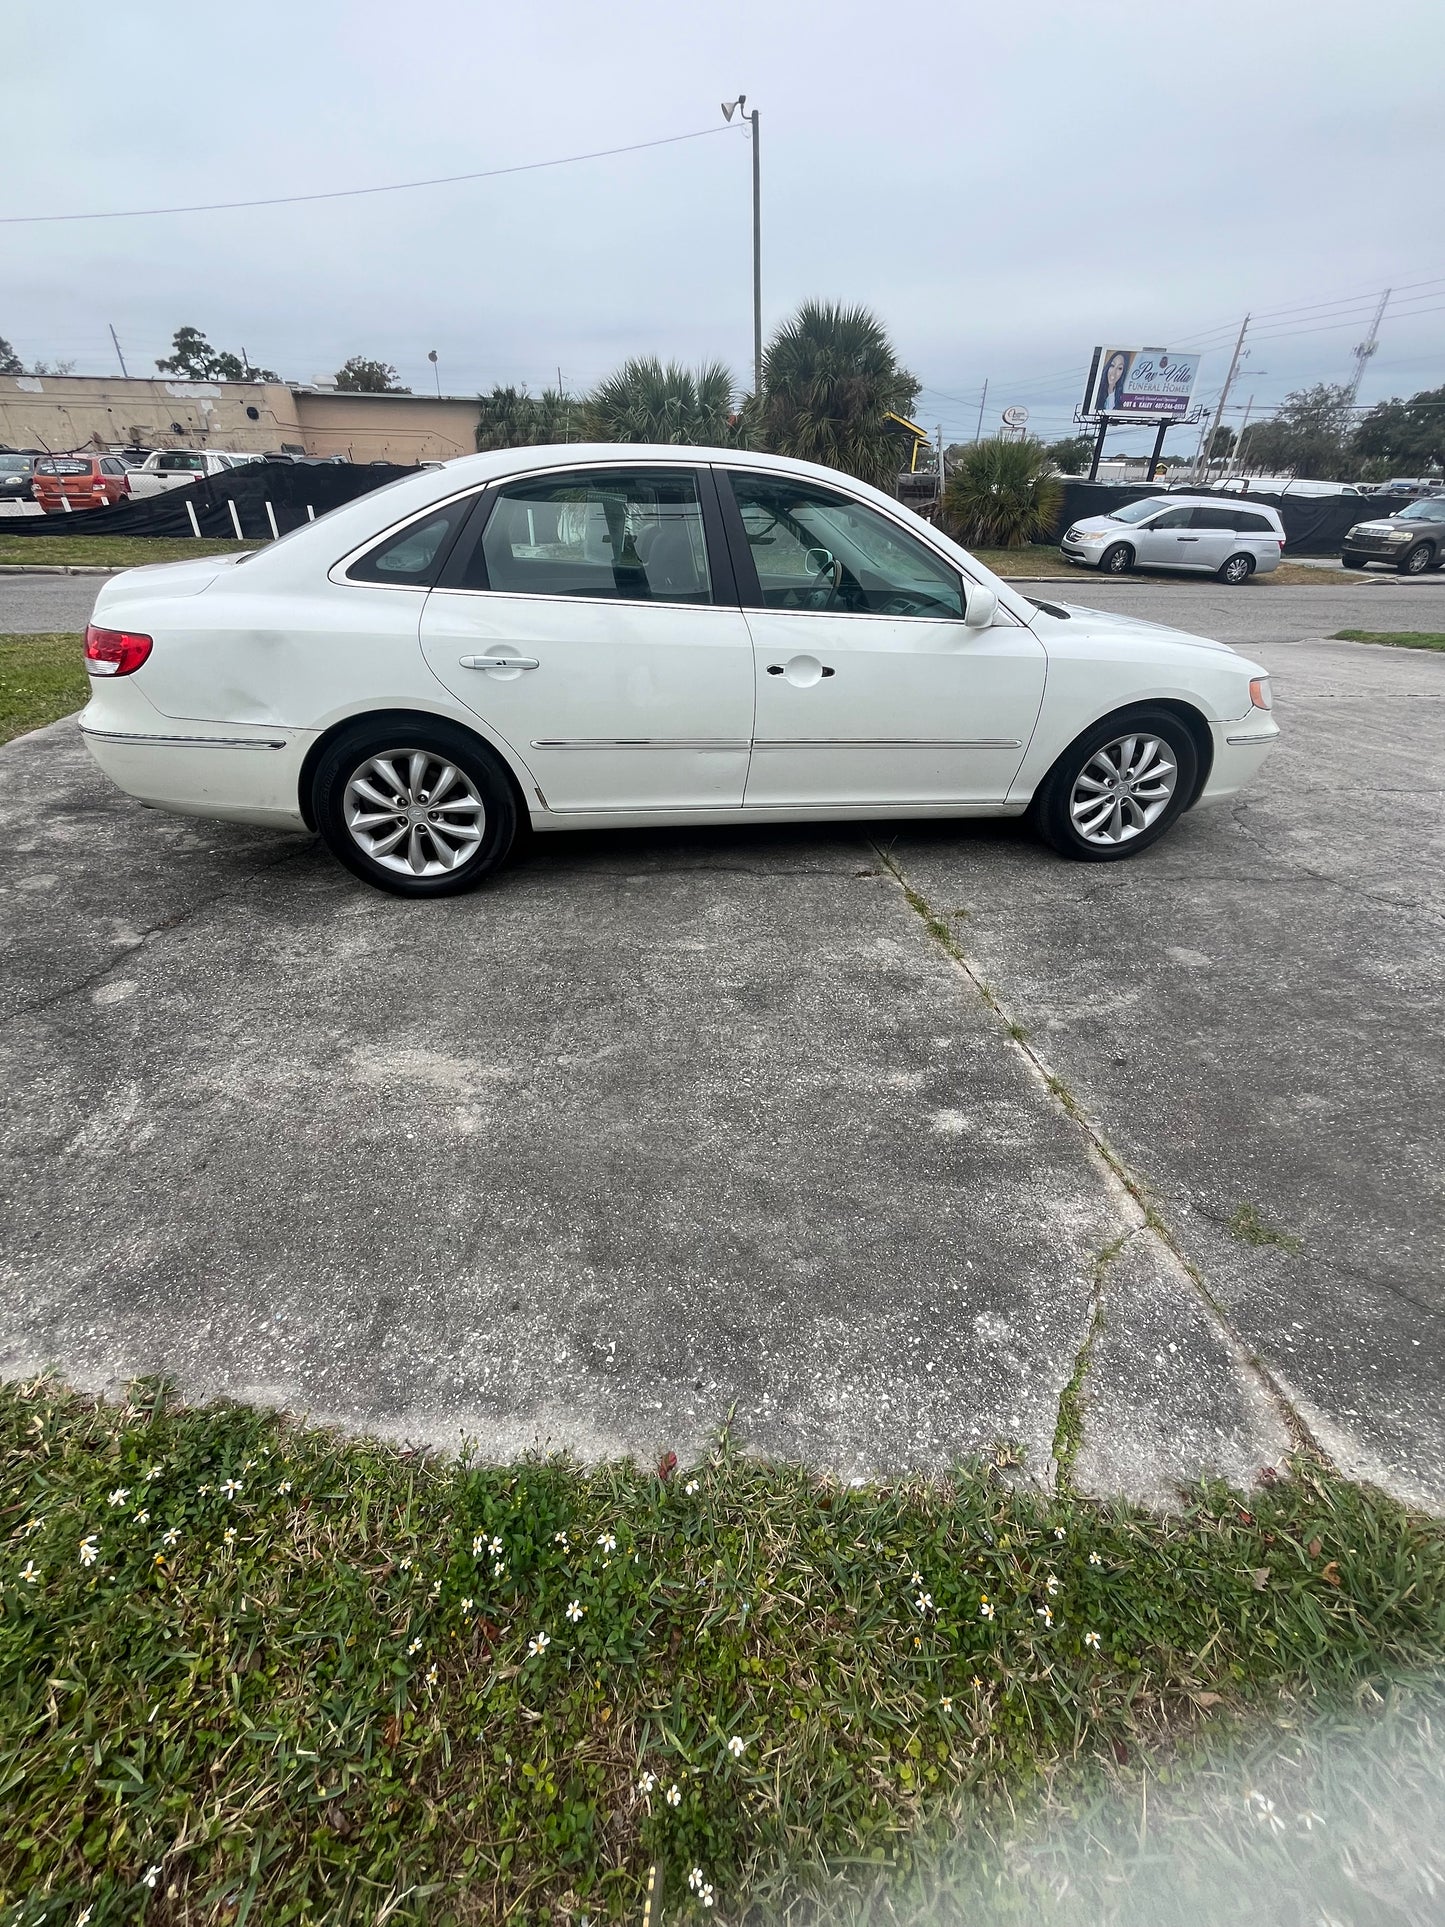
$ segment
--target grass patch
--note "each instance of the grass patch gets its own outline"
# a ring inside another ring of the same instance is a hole
[[[1303,1249],[1301,1239],[1270,1224],[1251,1203],[1242,1203],[1226,1223],[1225,1228],[1240,1241],[1256,1247],[1276,1247],[1296,1254]]]
[[[41,565],[100,566],[123,569],[147,564],[245,552],[265,545],[259,541],[87,535],[20,537],[0,534],[0,563]]]
[[[82,639],[75,634],[43,633],[19,635],[0,635],[0,744],[80,709],[88,700],[89,678],[83,666]]]
[[[1445,651],[1445,634],[1430,632],[1379,632],[1356,629],[1343,629],[1334,633],[1333,639],[1413,649]]]
[[[667,1922],[705,1916],[687,1875],[699,1868],[723,1920],[774,1915],[803,1892],[901,1877],[942,1839],[987,1842],[1050,1795],[1076,1797],[1123,1762],[1176,1760],[1204,1725],[1264,1718],[1286,1723],[1445,1653],[1445,1528],[1305,1465],[1246,1500],[1210,1484],[1170,1518],[1044,1493],[983,1467],[939,1483],[855,1488],[718,1449],[693,1472],[548,1460],[488,1469],[301,1428],[245,1408],[180,1409],[146,1385],[117,1408],[67,1393],[48,1380],[0,1389],[0,1900],[13,1927],[91,1921],[447,1923],[639,1918],[650,1867],[659,1868]]]

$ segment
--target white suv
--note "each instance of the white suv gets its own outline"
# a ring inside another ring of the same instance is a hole
[[[1209,573],[1230,584],[1244,584],[1255,572],[1268,573],[1277,567],[1286,539],[1278,511],[1258,503],[1238,504],[1215,497],[1148,497],[1122,505],[1109,514],[1090,517],[1071,524],[1063,538],[1060,550],[1067,560],[1119,575],[1137,567]]]

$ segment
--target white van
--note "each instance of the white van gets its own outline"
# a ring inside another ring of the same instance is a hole
[[[1120,575],[1136,567],[1210,573],[1229,584],[1243,584],[1255,573],[1268,573],[1277,568],[1286,539],[1278,511],[1258,503],[1235,503],[1215,497],[1146,497],[1120,506],[1109,514],[1089,517],[1069,525],[1060,547],[1066,560]]]

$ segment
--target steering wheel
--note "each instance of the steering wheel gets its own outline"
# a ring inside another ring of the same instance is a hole
[[[841,590],[844,570],[842,561],[821,547],[808,550],[808,560],[810,565],[813,557],[822,558],[817,569],[811,572],[816,574],[818,586],[807,594],[806,607],[816,610],[827,610],[833,606]]]

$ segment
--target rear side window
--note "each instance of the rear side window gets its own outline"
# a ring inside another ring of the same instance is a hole
[[[712,592],[698,480],[691,470],[618,470],[570,471],[499,488],[476,553],[470,559],[458,586],[504,593],[695,604],[711,603]]]
[[[387,537],[352,563],[345,573],[347,581],[398,586],[429,587],[473,505],[476,496],[469,496],[424,513]]]
[[[1272,523],[1263,515],[1240,512],[1234,518],[1234,527],[1244,533],[1277,536],[1278,532]]]

